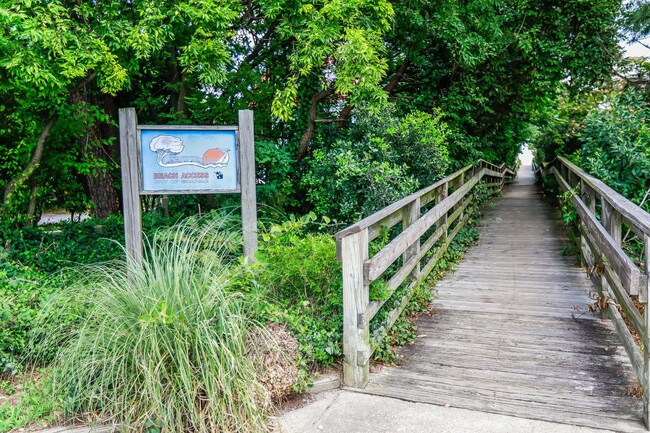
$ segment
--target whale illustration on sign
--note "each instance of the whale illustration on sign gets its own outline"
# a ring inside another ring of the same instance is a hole
[[[170,135],[158,135],[152,139],[149,145],[150,151],[157,153],[157,164],[162,167],[176,167],[188,165],[206,168],[224,167],[228,165],[229,159],[229,151],[216,148],[209,149],[201,156],[194,156],[190,155],[184,156],[178,155],[183,151],[185,147],[182,140],[178,137]]]

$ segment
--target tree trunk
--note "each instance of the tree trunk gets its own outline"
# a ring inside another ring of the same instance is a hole
[[[27,212],[26,225],[32,227],[36,225],[38,221],[36,219],[36,214],[37,196],[39,188],[39,185],[34,185],[31,190],[31,195],[29,204]]]
[[[334,93],[334,89],[328,89],[323,91],[317,92],[312,96],[312,104],[309,113],[309,122],[307,130],[304,133],[300,143],[297,159],[298,163],[307,155],[308,145],[314,133],[316,124],[317,112],[318,103],[322,100]]]
[[[119,208],[118,195],[116,191],[113,175],[111,171],[111,167],[118,158],[117,151],[117,140],[107,141],[112,137],[117,137],[119,132],[117,127],[107,123],[91,127],[95,130],[89,132],[95,137],[101,141],[89,147],[92,158],[105,161],[107,167],[105,171],[97,172],[94,176],[92,173],[86,176],[86,190],[89,198],[94,205],[92,212],[94,217],[102,219],[118,212]],[[117,111],[114,102],[114,98],[109,95],[104,95],[103,100],[104,110],[113,118],[117,118]],[[103,143],[111,143],[106,145]]]
[[[8,184],[4,192],[3,201],[3,206],[5,214],[9,211],[9,205],[15,190],[29,179],[37,169],[41,162],[43,154],[45,143],[51,132],[51,130],[56,120],[56,115],[47,122],[40,135],[37,144],[30,161],[23,171],[11,180]]]

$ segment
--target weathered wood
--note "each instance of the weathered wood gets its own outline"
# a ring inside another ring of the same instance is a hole
[[[621,339],[622,344],[625,349],[640,382],[642,382],[644,377],[644,360],[636,344],[621,315],[615,306],[609,304],[608,313]]]
[[[461,187],[453,193],[431,209],[423,216],[395,238],[378,253],[364,265],[368,283],[374,281],[400,256],[405,252],[409,245],[411,245],[419,238],[457,203],[477,184],[480,179],[480,174],[477,174]]]
[[[602,256],[602,252],[599,249],[597,244],[588,231],[584,231],[582,235],[585,239],[590,250],[594,256],[593,260],[591,272],[599,272],[601,279],[600,285],[603,285],[602,278],[606,279],[606,285],[611,291],[613,295],[612,297],[624,311],[626,316],[630,323],[642,340],[646,335],[646,329],[641,315],[635,306],[632,300],[626,291],[616,273],[607,262],[601,264],[603,268],[596,270],[598,262],[594,257]]]
[[[639,301],[645,303],[645,309],[643,313],[643,321],[646,331],[646,335],[642,342],[643,346],[643,375],[639,378],[643,387],[643,422],[648,429],[650,429],[650,312],[648,306],[648,282],[641,290],[639,294]],[[644,266],[646,277],[646,281],[650,281],[650,236],[646,234],[643,238]]]
[[[418,198],[406,207],[404,214],[403,221],[403,230],[406,230],[420,218],[420,199]],[[414,243],[409,246],[403,254],[402,259],[402,263],[406,264],[413,257],[417,257],[420,252],[420,237]],[[410,271],[410,280],[413,281],[418,280],[420,272],[420,263],[418,259],[417,262]]]
[[[572,196],[571,201],[575,209],[578,213],[582,222],[586,225],[587,229],[597,243],[599,248],[619,277],[623,285],[630,294],[637,295],[639,291],[642,281],[640,272],[633,262],[625,253],[595,217],[591,214],[586,206],[577,196]],[[563,191],[568,191],[570,187],[555,168],[551,169],[555,176]]]
[[[368,286],[364,284],[363,265],[368,256],[368,231],[364,230],[341,239],[343,279],[343,298],[344,314],[343,321],[344,385],[363,389],[368,380],[370,350],[369,339],[369,324],[364,318],[369,301]]]
[[[238,134],[240,150],[239,151],[241,202],[243,249],[244,256],[251,262],[255,262],[255,254],[258,248],[257,225],[257,217],[255,159],[254,136],[254,123],[252,110],[239,110],[239,129]]]
[[[610,204],[603,199],[602,205],[603,221],[602,223],[614,241],[617,245],[621,245],[622,235],[622,224],[621,215],[614,209],[609,205]]]
[[[464,224],[466,217],[464,212],[474,199],[470,191],[483,177],[488,170],[481,162],[480,168],[474,169],[469,166],[406,198],[337,233],[337,255],[343,263],[344,301],[344,370],[345,382],[348,386],[363,387],[367,381],[368,361],[370,354],[368,338],[368,323],[386,301],[368,301],[368,286],[379,278],[401,255],[402,265],[387,283],[390,296],[410,276],[408,289],[397,307],[388,314],[386,329],[390,328],[401,313],[412,295],[412,289],[424,279],[435,263]],[[397,224],[401,219],[403,227],[402,232],[372,258],[368,259],[368,243],[384,229]],[[420,271],[420,262],[441,237],[443,242],[426,266],[424,271]],[[420,238],[435,225],[436,229],[423,244],[420,248]],[[420,217],[422,207],[435,198],[435,205]],[[465,183],[465,173],[472,173],[471,178]],[[499,169],[502,178],[505,172],[503,164]],[[452,232],[447,234],[451,225],[455,225]],[[363,234],[363,239],[357,237],[358,232]],[[449,194],[450,184],[454,191]],[[351,302],[356,302],[355,306],[349,306]]]
[[[142,231],[141,227],[140,186],[139,141],[137,135],[137,116],[134,108],[124,108],[119,110],[120,148],[121,156],[122,192],[125,238],[125,244],[128,262],[138,269],[142,263]]]
[[[620,213],[624,217],[646,234],[650,234],[650,215],[618,193],[598,179],[585,172],[565,158],[563,157],[556,158],[561,162],[563,167],[565,167],[576,174],[601,196],[605,196],[610,205]]]
[[[376,239],[382,232],[382,230],[390,229],[404,219],[404,209],[401,209],[372,225],[368,228],[369,232],[369,241]]]
[[[642,432],[642,401],[630,396],[633,370],[611,322],[602,320],[587,311],[593,301],[589,294],[592,285],[573,257],[560,255],[560,247],[567,242],[560,222],[531,186],[515,184],[507,189],[494,208],[486,211],[478,245],[471,249],[462,263],[436,287],[439,293],[432,316],[423,316],[418,322],[418,339],[400,351],[404,358],[401,367],[387,368],[372,376],[364,392],[414,401],[438,404],[623,432]]]

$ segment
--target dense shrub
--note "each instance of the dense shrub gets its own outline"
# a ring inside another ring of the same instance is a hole
[[[400,118],[389,109],[378,114],[361,111],[347,134],[341,135],[324,149],[315,151],[301,185],[307,190],[307,199],[314,206],[316,213],[327,215],[343,222],[352,222],[372,213],[416,190],[431,183],[445,175],[450,165],[446,141],[448,132],[439,112],[435,116],[417,111]]]
[[[590,112],[586,119],[584,130],[581,138],[583,145],[579,157],[579,164],[586,170],[626,197],[638,204],[646,198],[646,209],[650,209],[647,203],[647,196],[650,186],[650,106],[644,98],[632,88],[625,93],[611,98],[604,104]]]
[[[264,431],[270,406],[268,394],[256,379],[256,355],[249,342],[250,329],[255,329],[256,339],[263,338],[265,332],[257,323],[253,306],[258,300],[255,296],[230,290],[232,280],[239,279],[240,267],[230,265],[231,245],[239,243],[236,238],[219,230],[218,220],[204,225],[191,220],[171,229],[157,232],[145,250],[145,259],[142,268],[127,268],[122,261],[101,265],[91,265],[78,269],[77,279],[54,298],[50,311],[78,312],[76,326],[54,326],[55,331],[41,334],[43,350],[48,354],[52,346],[60,347],[53,365],[53,379],[57,392],[66,395],[71,410],[102,421],[112,421],[140,430],[154,429],[158,431]],[[45,314],[47,325],[53,316]]]
[[[307,231],[309,227],[317,223],[316,215],[312,213],[301,218],[291,217],[283,223],[268,225],[262,233],[258,257],[259,261],[258,284],[269,290],[270,302],[268,316],[273,320],[285,323],[291,332],[299,340],[303,374],[315,368],[334,364],[341,354],[342,334],[342,292],[341,267],[336,258],[336,245],[330,234]]]
[[[14,373],[18,367],[18,361],[27,345],[28,333],[32,326],[34,318],[43,304],[56,288],[51,284],[44,284],[44,275],[29,267],[8,259],[8,253],[0,252],[0,376],[9,373]]]

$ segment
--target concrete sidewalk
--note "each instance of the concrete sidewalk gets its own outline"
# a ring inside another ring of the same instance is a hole
[[[607,432],[590,428],[567,425],[447,407],[404,401],[397,399],[375,396],[344,390],[335,390],[316,395],[314,401],[301,408],[284,413],[281,418],[282,432],[287,433],[454,433],[568,433]]]

